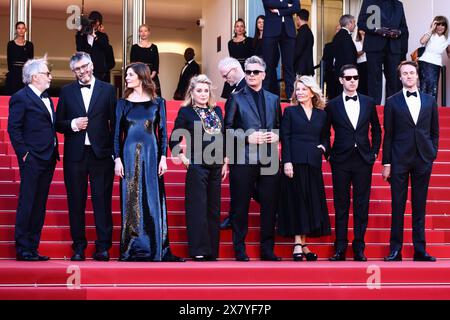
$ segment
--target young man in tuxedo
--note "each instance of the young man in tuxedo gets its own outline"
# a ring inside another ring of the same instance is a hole
[[[111,85],[97,79],[93,75],[93,64],[89,54],[82,52],[77,52],[70,58],[70,67],[77,80],[65,86],[61,91],[57,109],[57,131],[64,134],[64,177],[67,194],[73,252],[72,261],[85,261],[85,251],[87,244],[85,233],[85,209],[87,197],[88,180],[90,181],[91,193],[97,235],[96,248],[93,258],[99,261],[109,261],[108,251],[112,244],[112,229],[113,229],[111,208],[114,173],[113,148],[113,134],[116,100],[115,88]]]
[[[23,70],[23,79],[26,86],[14,94],[9,101],[8,131],[11,142],[18,159],[20,174],[20,190],[16,215],[15,233],[16,257],[17,261],[48,261],[49,257],[40,255],[38,249],[45,216],[46,204],[56,162],[59,158],[58,147],[55,125],[55,116],[53,104],[46,91],[50,86],[52,77],[49,71],[46,58],[26,61]]]
[[[330,153],[329,160],[331,165],[332,173],[335,214],[335,253],[329,261],[344,261],[346,257],[346,251],[348,244],[348,224],[350,204],[350,188],[353,187],[353,201],[354,239],[352,245],[355,261],[367,261],[364,251],[365,247],[365,234],[367,227],[373,165],[377,157],[381,142],[381,129],[374,100],[357,92],[359,81],[358,71],[356,65],[344,65],[340,71],[340,81],[343,87],[343,93],[330,101],[326,107],[327,115],[328,138],[331,134],[331,125],[336,135]],[[369,130],[371,137],[369,141]]]
[[[266,64],[260,57],[252,56],[245,61],[245,78],[247,85],[241,90],[231,95],[230,101],[225,114],[225,127],[227,131],[227,156],[230,160],[230,179],[231,207],[234,211],[232,225],[235,256],[237,261],[250,261],[245,249],[245,240],[248,230],[248,217],[250,200],[257,181],[261,207],[260,224],[260,252],[261,260],[274,261],[282,260],[274,254],[275,224],[279,187],[279,165],[278,146],[279,138],[278,131],[280,126],[281,112],[279,97],[263,89],[262,84],[265,74]],[[234,152],[229,147],[231,139]]]
[[[426,251],[425,232],[425,213],[428,188],[433,162],[436,158],[438,150],[439,130],[438,108],[433,96],[419,92],[417,84],[418,80],[418,67],[416,63],[411,61],[403,61],[398,68],[398,74],[403,86],[402,90],[387,99],[384,111],[384,128],[385,132],[383,146],[383,167],[382,175],[385,180],[390,180],[392,201],[392,217],[390,243],[390,254],[384,261],[402,261],[401,249],[403,244],[404,216],[408,190],[408,182],[411,177],[411,191],[414,261],[436,261],[435,257],[430,256]]]
[[[294,63],[294,70],[297,75],[314,75],[313,51],[314,41],[314,36],[311,30],[308,25],[309,15],[309,11],[305,9],[301,9],[297,14],[297,23],[299,26],[298,32],[296,38],[295,52]]]
[[[178,84],[175,92],[173,96],[174,100],[184,100],[187,89],[190,81],[192,77],[198,75],[200,72],[200,67],[194,59],[195,55],[194,49],[190,48],[187,48],[184,53],[184,57],[186,62],[182,69],[180,73]]]

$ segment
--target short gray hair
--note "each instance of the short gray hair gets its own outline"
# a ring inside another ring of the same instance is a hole
[[[246,70],[249,64],[259,64],[265,71],[266,69],[266,64],[263,59],[258,56],[254,55],[246,59],[244,66]]]
[[[30,84],[32,79],[32,76],[37,74],[41,71],[44,66],[48,66],[47,54],[43,57],[38,59],[30,59],[25,63],[23,68],[22,75],[23,83],[26,85]]]
[[[89,60],[90,63],[92,63],[92,61],[91,57],[88,53],[81,51],[74,53],[70,59],[70,69],[73,70],[75,64],[80,61],[84,59]]]
[[[230,69],[235,68],[242,69],[242,67],[238,60],[234,58],[230,57],[226,57],[226,58],[221,59],[218,64],[218,69],[220,70],[225,68],[229,68]]]
[[[340,17],[342,18],[339,19],[339,23],[341,27],[346,27],[351,21],[355,20],[355,18],[354,16],[349,14],[346,14]]]

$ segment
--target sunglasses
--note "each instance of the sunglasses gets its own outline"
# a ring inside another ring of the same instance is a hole
[[[343,78],[347,81],[351,81],[352,79],[357,80],[359,80],[359,75],[356,75],[352,76],[345,76],[341,77]]]
[[[436,26],[442,26],[446,27],[447,25],[447,24],[443,22],[440,22],[436,23]]]
[[[255,74],[253,75],[257,76],[261,73],[265,71],[259,70],[245,70],[245,74],[248,75]]]

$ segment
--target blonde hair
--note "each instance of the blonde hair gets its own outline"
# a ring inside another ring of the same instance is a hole
[[[298,102],[296,94],[296,89],[298,84],[301,83],[311,90],[314,96],[312,98],[312,103],[314,107],[323,110],[325,107],[326,103],[325,98],[320,87],[314,78],[310,76],[297,76],[295,81],[294,84],[294,91],[292,97],[292,104],[297,105],[295,104],[299,104],[299,100]]]
[[[211,80],[204,74],[200,74],[191,78],[188,88],[186,92],[185,99],[183,103],[182,102],[182,106],[194,106],[194,103],[195,104],[193,99],[192,92],[198,84],[202,84],[203,83],[208,85],[209,89],[209,97],[208,104],[209,108],[214,108],[215,104],[215,99],[212,90],[213,88]]]

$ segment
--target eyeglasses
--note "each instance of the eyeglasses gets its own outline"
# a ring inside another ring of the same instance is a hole
[[[221,76],[225,79],[226,79],[231,72],[231,71],[235,69],[236,68],[232,68],[224,75]]]
[[[347,81],[351,81],[352,79],[357,80],[359,80],[359,75],[356,75],[352,76],[345,76],[341,77],[343,78]]]
[[[79,67],[77,67],[73,69],[72,70],[77,73],[81,72],[86,70],[90,64],[90,62],[88,63],[83,65]]]
[[[43,74],[47,76],[48,77],[52,76],[51,75],[51,72],[38,72],[38,74]]]
[[[245,74],[248,75],[255,74],[253,75],[257,76],[261,73],[265,71],[262,70],[245,70]]]

